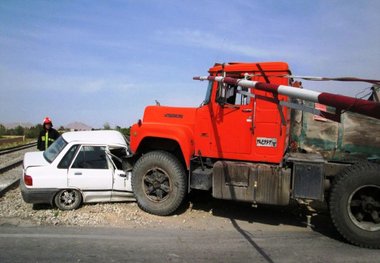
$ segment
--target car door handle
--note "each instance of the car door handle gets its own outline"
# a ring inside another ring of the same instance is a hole
[[[78,172],[74,173],[74,175],[82,175],[82,173],[81,172]]]
[[[242,112],[252,112],[252,109],[242,109]]]

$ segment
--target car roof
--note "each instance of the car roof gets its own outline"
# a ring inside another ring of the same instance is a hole
[[[111,145],[128,146],[127,145],[125,138],[120,132],[113,130],[100,130],[96,131],[81,131],[67,132],[62,134],[63,139],[67,142],[69,143],[73,142],[86,143],[100,144]]]

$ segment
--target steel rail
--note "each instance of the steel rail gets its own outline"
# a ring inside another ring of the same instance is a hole
[[[8,180],[7,179],[4,183],[2,182],[1,181],[4,181],[1,175],[5,172],[22,164],[23,160],[23,158],[19,158],[17,159],[12,161],[1,167],[0,166],[0,196],[2,196],[8,191],[19,184],[20,178],[19,176],[15,178]]]
[[[8,191],[19,184],[20,178],[21,177],[12,178],[14,179],[5,180],[5,182],[3,182],[2,175],[3,174],[11,169],[21,165],[23,161],[23,156],[19,156],[8,162],[4,163],[0,165],[0,196],[2,196]],[[37,142],[33,142],[31,143],[25,144],[0,150],[0,155],[4,155],[12,153],[26,149],[37,146]]]
[[[13,160],[9,162],[4,165],[0,166],[0,177],[2,172],[3,173],[21,164],[22,164],[23,161],[23,157],[19,157],[19,158]]]
[[[37,142],[33,142],[31,143],[25,144],[17,146],[7,148],[3,149],[0,150],[0,155],[2,155],[14,152],[25,149],[33,147],[37,145]]]
[[[14,187],[19,185],[20,181],[20,178],[15,178],[17,179],[14,179],[4,185],[0,187],[0,197],[3,196],[3,195]]]

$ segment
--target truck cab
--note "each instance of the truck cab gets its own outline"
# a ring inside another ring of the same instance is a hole
[[[286,109],[282,111],[284,119],[283,121],[277,106],[269,100],[274,99],[287,101],[287,96],[279,96],[275,98],[267,92],[210,81],[204,102],[196,111],[196,119],[194,132],[195,154],[211,158],[273,163],[280,163],[287,147],[289,131],[290,111]],[[239,63],[217,64],[209,70],[210,75],[215,76],[242,78],[281,85],[289,85],[289,80],[282,77],[290,72],[287,64],[280,62],[264,63]],[[264,97],[268,100],[258,99]]]
[[[205,99],[198,108],[182,108],[157,106],[148,106],[145,110],[143,119],[131,127],[131,150],[137,154],[146,152],[150,148],[168,150],[180,157],[188,170],[190,166],[190,161],[193,157],[200,156],[204,157],[276,163],[280,163],[288,144],[289,133],[290,111],[284,107],[282,120],[277,106],[269,100],[288,100],[286,96],[279,96],[275,98],[266,92],[229,85],[225,85],[210,81],[206,93]],[[210,75],[220,76],[246,77],[253,80],[265,81],[276,84],[289,85],[289,79],[282,77],[290,72],[287,64],[282,62],[267,62],[263,63],[239,63],[217,64],[209,70]],[[266,96],[269,101],[258,99]]]

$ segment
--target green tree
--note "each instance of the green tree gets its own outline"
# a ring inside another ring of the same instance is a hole
[[[6,134],[6,129],[4,125],[0,124],[0,136],[2,136]]]
[[[106,130],[111,130],[111,127],[109,123],[107,122],[103,124],[103,129]]]
[[[24,127],[23,127],[19,125],[15,127],[14,131],[14,135],[20,135],[18,136],[24,135],[24,129],[25,131]]]
[[[120,132],[127,137],[131,136],[130,135],[130,127],[126,128],[123,128],[119,126],[116,126],[116,130]]]
[[[38,124],[38,125],[30,127],[30,128],[25,131],[25,136],[28,138],[36,138],[38,137],[40,132],[43,128],[41,124]]]

